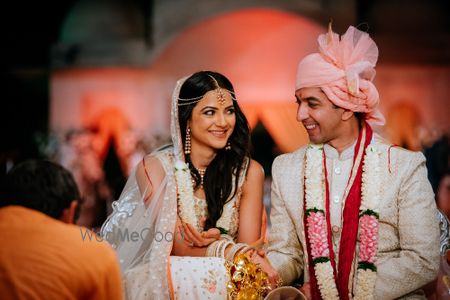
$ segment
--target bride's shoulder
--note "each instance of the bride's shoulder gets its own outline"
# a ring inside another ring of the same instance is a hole
[[[265,173],[264,175],[264,170],[261,164],[255,160],[251,159],[249,159],[249,162],[247,172],[247,177],[252,177],[259,179],[264,179]]]
[[[153,173],[159,170],[160,171],[164,171],[163,165],[161,160],[162,156],[158,155],[149,154],[145,156],[144,157],[142,161],[138,166],[138,169],[140,169],[145,172],[145,171],[149,173],[151,172]]]
[[[172,144],[166,144],[168,145],[164,145],[156,149],[149,154],[146,155],[146,157],[155,157],[161,160],[162,159],[164,159],[172,157],[174,149]]]
[[[137,165],[135,173],[139,186],[146,186],[149,184],[152,186],[156,184],[160,184],[163,180],[166,175],[166,171],[164,167],[164,157],[160,154],[155,155],[154,153],[144,156],[141,162]]]
[[[161,171],[167,173],[167,169],[168,170],[172,169],[172,165],[174,164],[173,159],[174,156],[173,151],[173,145],[165,145],[144,156],[142,161],[138,167],[145,169],[153,171]]]

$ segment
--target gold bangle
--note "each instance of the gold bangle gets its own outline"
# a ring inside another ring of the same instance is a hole
[[[278,280],[277,278],[276,286],[277,288],[282,286],[283,285],[283,281],[280,275],[278,275]]]

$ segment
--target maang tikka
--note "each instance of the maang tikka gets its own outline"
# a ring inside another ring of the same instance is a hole
[[[217,81],[213,76],[209,75],[208,75],[214,82],[217,87],[216,90],[217,95],[216,96],[217,100],[219,104],[219,105],[223,106],[225,104],[226,98],[224,93],[222,89]]]
[[[225,104],[226,100],[226,96],[225,92],[227,92],[230,94],[232,101],[237,101],[236,97],[234,92],[225,88],[220,87],[220,86],[218,82],[212,75],[208,75],[214,82],[216,88],[215,90],[217,102],[222,106]],[[204,96],[205,95],[189,98],[182,98],[178,97],[178,101],[177,105],[179,106],[190,105],[194,104],[202,100]]]
[[[185,154],[187,155],[191,153],[191,142],[190,129],[188,126],[186,129],[186,133],[184,149]]]
[[[220,87],[216,90],[217,94],[217,97],[216,95],[218,103],[222,106],[225,104],[226,98],[224,94],[224,93]]]

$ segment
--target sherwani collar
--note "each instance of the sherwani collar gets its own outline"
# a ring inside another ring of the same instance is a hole
[[[328,144],[324,144],[324,151],[327,158],[332,159],[346,160],[351,159],[354,157],[354,152],[357,139],[355,139],[351,146],[348,147],[339,155],[338,151],[335,148]]]

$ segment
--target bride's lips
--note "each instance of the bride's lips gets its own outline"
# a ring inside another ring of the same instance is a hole
[[[227,134],[227,131],[229,130],[209,130],[210,133],[214,136],[218,138],[225,138]]]

